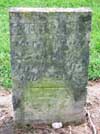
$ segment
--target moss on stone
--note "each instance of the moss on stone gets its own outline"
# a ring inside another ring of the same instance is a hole
[[[34,81],[29,83],[28,86],[29,87],[36,88],[34,87],[43,88],[64,88],[65,86],[65,84],[63,80],[56,79],[52,78],[44,77],[36,81]]]
[[[48,107],[52,105],[54,103],[60,103],[64,101],[69,98],[69,100],[71,95],[72,97],[71,91],[69,88],[68,90],[66,86],[65,88],[65,84],[64,81],[60,80],[57,80],[49,78],[45,78],[41,79],[32,83],[31,81],[27,86],[27,87],[24,92],[24,101],[25,105],[28,104],[26,105],[31,105],[31,107],[33,103],[33,105],[35,104],[41,107],[42,104],[45,105],[49,106]]]

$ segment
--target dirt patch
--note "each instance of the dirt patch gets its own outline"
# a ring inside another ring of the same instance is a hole
[[[50,126],[43,124],[45,125],[40,125],[36,126],[32,125],[33,126],[26,126],[23,130],[22,128],[18,129],[17,127],[16,130],[13,126],[13,113],[11,96],[11,92],[7,91],[5,91],[1,86],[0,97],[0,134],[93,134],[93,130],[92,130],[90,125],[89,124],[88,120],[86,117],[86,122],[83,124],[75,126],[73,125],[65,126],[62,128],[56,130],[52,129]],[[96,81],[89,81],[88,83],[87,90],[88,88],[87,104],[86,108],[89,112],[91,116],[91,119],[95,127],[98,132],[98,134],[100,134],[100,80]]]

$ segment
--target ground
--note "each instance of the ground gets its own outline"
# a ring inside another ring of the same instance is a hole
[[[11,99],[11,92],[10,92],[6,90],[5,91],[3,87],[0,87],[0,134],[95,134],[93,131],[92,126],[90,121],[89,123],[89,117],[88,119],[86,115],[86,120],[84,124],[74,126],[73,124],[67,126],[67,125],[62,128],[55,130],[50,127],[51,126],[45,125],[38,125],[27,126],[24,128],[22,129],[21,127],[20,129],[16,128],[13,129],[13,113]],[[89,113],[91,117],[92,122],[94,126],[98,132],[98,134],[100,134],[100,96],[100,80],[96,81],[89,81],[88,83],[87,90],[88,88],[87,104],[86,109]]]

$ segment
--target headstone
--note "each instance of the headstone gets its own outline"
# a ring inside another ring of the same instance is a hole
[[[60,122],[64,123],[71,122],[81,122],[84,118],[84,105],[86,101],[86,88],[88,77],[89,48],[89,44],[91,27],[91,10],[87,8],[10,8],[10,24],[11,46],[11,62],[12,70],[13,92],[13,104],[15,115],[15,121],[21,123],[28,123],[32,122],[39,123],[47,123]]]

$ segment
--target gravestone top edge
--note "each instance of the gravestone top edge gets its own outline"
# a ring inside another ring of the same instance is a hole
[[[81,13],[81,12],[85,13],[84,12],[86,13],[91,12],[93,11],[91,9],[86,7],[78,8],[36,8],[22,7],[11,7],[9,10],[9,12],[13,13],[13,12],[17,13],[18,12],[42,12],[46,13],[51,12],[63,12],[61,13],[66,12],[72,13],[71,12],[73,13],[74,12],[78,13],[77,12]]]

